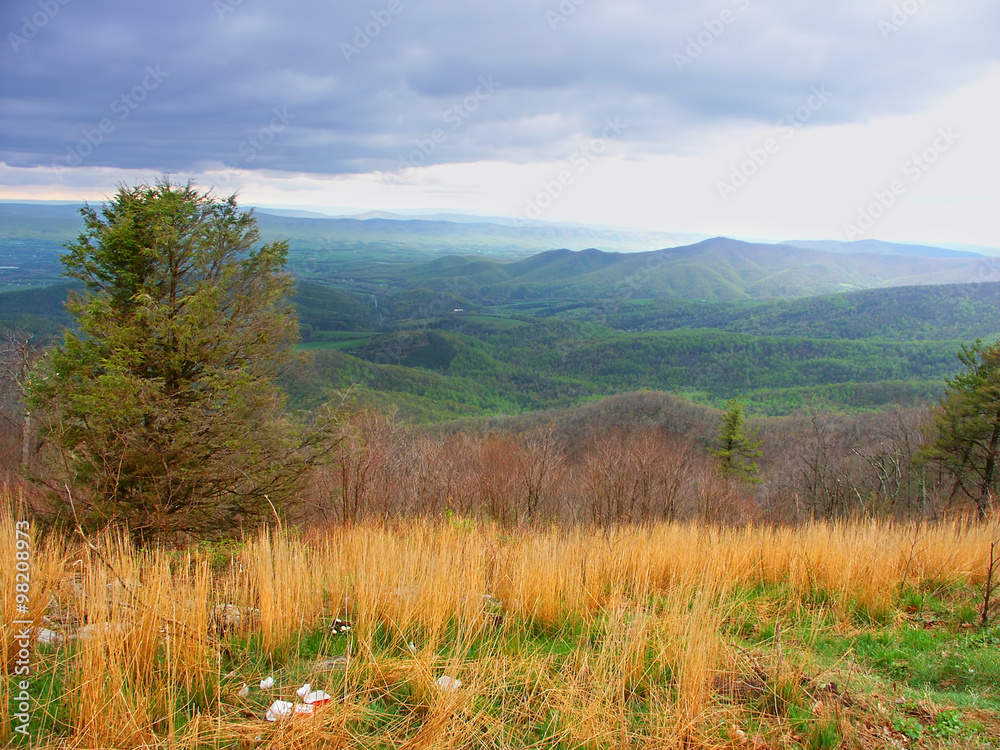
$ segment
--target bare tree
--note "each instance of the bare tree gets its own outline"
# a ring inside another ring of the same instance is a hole
[[[22,331],[11,330],[4,332],[0,347],[0,416],[5,426],[4,432],[14,436],[17,447],[17,463],[26,470],[30,465],[34,444],[34,432],[32,415],[25,405],[25,388],[29,374],[42,355],[42,349],[36,343],[32,334]]]

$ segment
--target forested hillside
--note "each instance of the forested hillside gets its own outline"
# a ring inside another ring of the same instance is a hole
[[[572,299],[576,300],[652,298],[710,300],[774,299],[877,287],[966,283],[982,280],[983,256],[935,257],[860,253],[847,254],[781,245],[754,244],[721,237],[688,246],[640,253],[619,253],[590,249],[579,252],[553,250],[523,260],[507,261],[469,257],[448,257],[385,271],[384,278],[396,283],[448,291],[458,290],[497,304],[521,300]]]
[[[479,305],[456,296],[413,288],[379,299],[321,285],[299,282],[295,299],[306,349],[313,357],[288,382],[297,406],[317,405],[336,390],[348,388],[376,403],[397,405],[405,415],[421,420],[517,412],[571,404],[606,395],[644,389],[665,390],[716,407],[731,396],[744,395],[760,414],[785,414],[803,410],[855,410],[933,401],[941,392],[944,378],[955,371],[960,343],[995,337],[1000,329],[1000,284],[913,287],[764,302],[623,301],[616,305],[558,303],[530,311]],[[68,285],[1,293],[0,326],[32,332],[40,342],[50,339],[69,320],[62,306]]]
[[[604,396],[646,389],[663,390],[716,408],[732,397],[744,396],[756,413],[778,415],[804,411],[852,411],[931,402],[941,394],[944,378],[957,370],[960,344],[1000,336],[1000,282],[970,283],[992,278],[993,260],[971,253],[887,243],[791,242],[774,246],[718,238],[680,247],[631,253],[614,250],[663,237],[555,226],[504,227],[494,223],[423,220],[307,218],[259,214],[263,236],[290,235],[289,270],[299,278],[294,300],[307,359],[285,378],[295,407],[308,409],[348,387],[362,401],[398,407],[402,415],[421,421],[516,413],[580,403]],[[0,206],[0,247],[28,287],[8,286],[0,294],[0,329],[29,334],[42,346],[71,321],[62,305],[70,288],[66,283],[30,285],[55,278],[60,240],[79,230],[75,206]],[[563,240],[580,243],[590,239],[603,243],[605,250],[534,249]]]

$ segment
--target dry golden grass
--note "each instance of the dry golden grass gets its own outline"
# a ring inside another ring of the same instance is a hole
[[[625,748],[739,747],[747,739],[732,727],[755,721],[752,707],[735,702],[724,688],[762,671],[794,692],[807,666],[793,650],[750,653],[733,639],[729,625],[737,616],[786,619],[822,600],[827,615],[848,628],[853,612],[889,613],[901,589],[933,582],[977,585],[985,578],[990,528],[958,522],[931,526],[869,522],[813,525],[801,528],[721,528],[679,523],[644,527],[505,530],[471,522],[410,521],[311,532],[269,532],[230,548],[229,558],[217,548],[182,553],[136,549],[116,534],[97,539],[94,547],[35,537],[31,560],[31,620],[66,637],[63,644],[33,647],[34,747],[325,747],[488,748],[519,747]],[[11,740],[10,686],[14,660],[14,572],[16,499],[7,495],[0,514],[3,633],[3,742]],[[307,679],[335,696],[313,716],[266,723],[262,711],[273,699],[295,700],[294,689]],[[767,605],[739,593],[770,586],[783,592]],[[322,672],[316,662],[336,654],[347,655],[346,668]],[[326,626],[336,617],[351,620],[351,635],[326,635]],[[782,746],[780,721],[760,736],[761,746]],[[441,690],[434,682],[444,674],[463,681],[460,690]],[[262,692],[256,683],[272,673],[278,685]],[[244,681],[254,688],[249,699],[236,694]],[[827,706],[830,721],[847,724]]]

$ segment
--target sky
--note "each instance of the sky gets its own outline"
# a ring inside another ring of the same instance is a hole
[[[99,201],[119,185],[170,175],[258,205],[307,207],[325,212],[450,210],[532,220],[570,222],[761,239],[863,239],[1000,246],[1000,4],[993,0],[718,0],[711,2],[604,0],[169,0],[3,0],[0,11],[0,199]]]

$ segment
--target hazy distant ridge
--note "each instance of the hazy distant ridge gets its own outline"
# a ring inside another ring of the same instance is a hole
[[[882,255],[909,255],[913,256],[946,258],[957,257],[985,257],[980,253],[933,246],[885,242],[873,239],[848,242],[832,240],[791,240],[780,243],[806,249],[837,253],[848,253],[852,254],[867,253]]]

